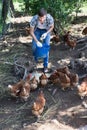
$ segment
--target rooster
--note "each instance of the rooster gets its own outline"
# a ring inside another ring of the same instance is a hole
[[[30,88],[31,90],[35,90],[38,86],[38,81],[35,76],[30,80]]]
[[[12,85],[8,85],[8,87],[12,96],[17,97],[19,96],[22,88],[24,84],[24,80],[22,80],[17,83]]]
[[[48,78],[44,72],[39,78],[41,86],[43,86],[47,85],[48,81]]]
[[[78,88],[78,94],[81,98],[82,100],[86,95],[87,97],[87,77],[85,77],[81,84],[77,86]]]
[[[44,109],[46,102],[46,100],[42,91],[41,91],[37,97],[35,102],[33,103],[32,110],[32,115],[33,113],[36,117],[40,117],[40,116],[42,113]]]

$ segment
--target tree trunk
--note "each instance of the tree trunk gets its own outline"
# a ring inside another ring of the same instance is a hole
[[[2,0],[2,20],[5,22],[7,16],[9,3],[9,0]]]
[[[7,19],[8,19],[9,17],[12,17],[13,16],[13,11],[14,11],[13,1],[12,0],[2,0],[2,23],[3,23],[3,27],[2,27],[2,34],[5,34],[9,26],[10,23],[10,20],[8,24],[6,22]],[[9,16],[8,16],[9,15]],[[8,18],[7,17],[8,17]]]
[[[10,0],[10,7],[13,13],[14,13],[15,10],[14,9],[13,0]]]

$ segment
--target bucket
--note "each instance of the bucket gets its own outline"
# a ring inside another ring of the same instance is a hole
[[[34,53],[37,58],[45,58],[48,54],[50,47],[51,46],[45,46],[41,47],[37,47]]]

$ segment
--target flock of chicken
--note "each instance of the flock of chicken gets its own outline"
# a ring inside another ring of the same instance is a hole
[[[70,36],[71,31],[70,33],[70,31],[65,32],[67,31],[64,31],[64,36],[63,34],[62,38],[65,44],[66,45],[70,47],[70,49],[74,49],[75,48],[77,44],[77,40],[74,38],[73,40]],[[56,34],[52,36],[51,40],[57,43],[60,42],[60,38],[56,31],[53,32]],[[85,27],[82,31],[83,36],[84,35],[87,35],[87,27]]]
[[[77,44],[77,40],[74,38],[73,40],[70,36],[71,31],[70,33],[70,31],[64,31],[64,35],[62,37],[63,42],[64,40],[65,45],[69,46],[71,48],[69,49],[74,49],[75,48]],[[55,35],[52,35],[51,37],[51,41],[53,41],[57,43],[61,41],[61,39],[59,35],[58,35],[56,30],[54,29],[53,31]],[[85,27],[82,31],[83,36],[84,35],[87,35],[87,27]],[[30,33],[30,28],[26,28],[26,34],[29,35]]]
[[[45,88],[47,84],[56,84],[61,87],[62,90],[66,90],[66,88],[70,87],[72,89],[76,86],[78,91],[78,95],[82,98],[85,98],[83,97],[87,96],[87,77],[84,78],[82,82],[82,83],[79,84],[79,79],[78,74],[72,73],[70,71],[68,67],[66,65],[65,67],[56,69],[48,78],[44,72],[39,78],[39,82],[35,76],[33,78],[30,73],[29,75],[28,75],[25,80],[21,80],[17,83],[12,85],[8,85],[9,90],[11,95],[15,97],[19,97],[25,101],[29,98],[30,94],[30,93],[32,90],[36,90],[36,88],[41,87]],[[46,101],[46,99],[45,99],[43,91],[41,91],[38,95],[32,106],[32,112],[35,116],[39,117],[41,114],[43,112]],[[64,36],[63,35],[64,41],[69,47],[74,49],[76,45],[76,40],[71,40],[70,37],[70,32],[68,32],[70,31],[66,32]],[[50,40],[54,40],[55,42],[59,42],[60,40],[59,36],[57,35],[56,35]],[[85,35],[87,34],[87,27],[83,29],[82,34]],[[26,29],[26,30],[29,35],[29,29]]]
[[[87,78],[86,76],[80,85],[79,82],[79,78],[77,74],[71,73],[68,67],[66,65],[65,67],[59,68],[57,68],[48,78],[47,75],[44,73],[42,73],[39,78],[39,79],[38,81],[34,74],[33,78],[31,74],[30,74],[27,76],[25,80],[22,80],[17,83],[12,85],[8,85],[9,90],[11,95],[15,97],[19,97],[24,100],[27,101],[28,97],[29,98],[31,90],[32,91],[37,89],[35,88],[43,87],[43,88],[47,86],[47,84],[54,84],[52,85],[56,84],[62,88],[62,90],[66,90],[66,88],[70,87],[71,89],[76,86],[77,86],[79,97],[80,95],[82,99],[85,96],[87,96]],[[38,95],[32,106],[32,113],[36,116],[38,117],[43,112],[46,101],[46,99],[45,99],[43,91],[41,91]]]

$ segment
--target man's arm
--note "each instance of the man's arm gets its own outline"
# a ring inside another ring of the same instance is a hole
[[[33,39],[37,42],[38,42],[38,41],[34,33],[34,28],[32,27],[30,27],[30,33]]]
[[[54,24],[52,24],[47,32],[47,34],[51,32],[53,29],[54,28]]]
[[[54,26],[54,24],[52,24],[48,30],[48,31],[43,34],[42,35],[40,39],[42,40],[46,38],[47,34],[51,32],[53,30]]]
[[[32,27],[30,27],[30,33],[33,39],[35,40],[38,47],[42,47],[42,46],[41,42],[38,41],[34,33],[34,28]]]

